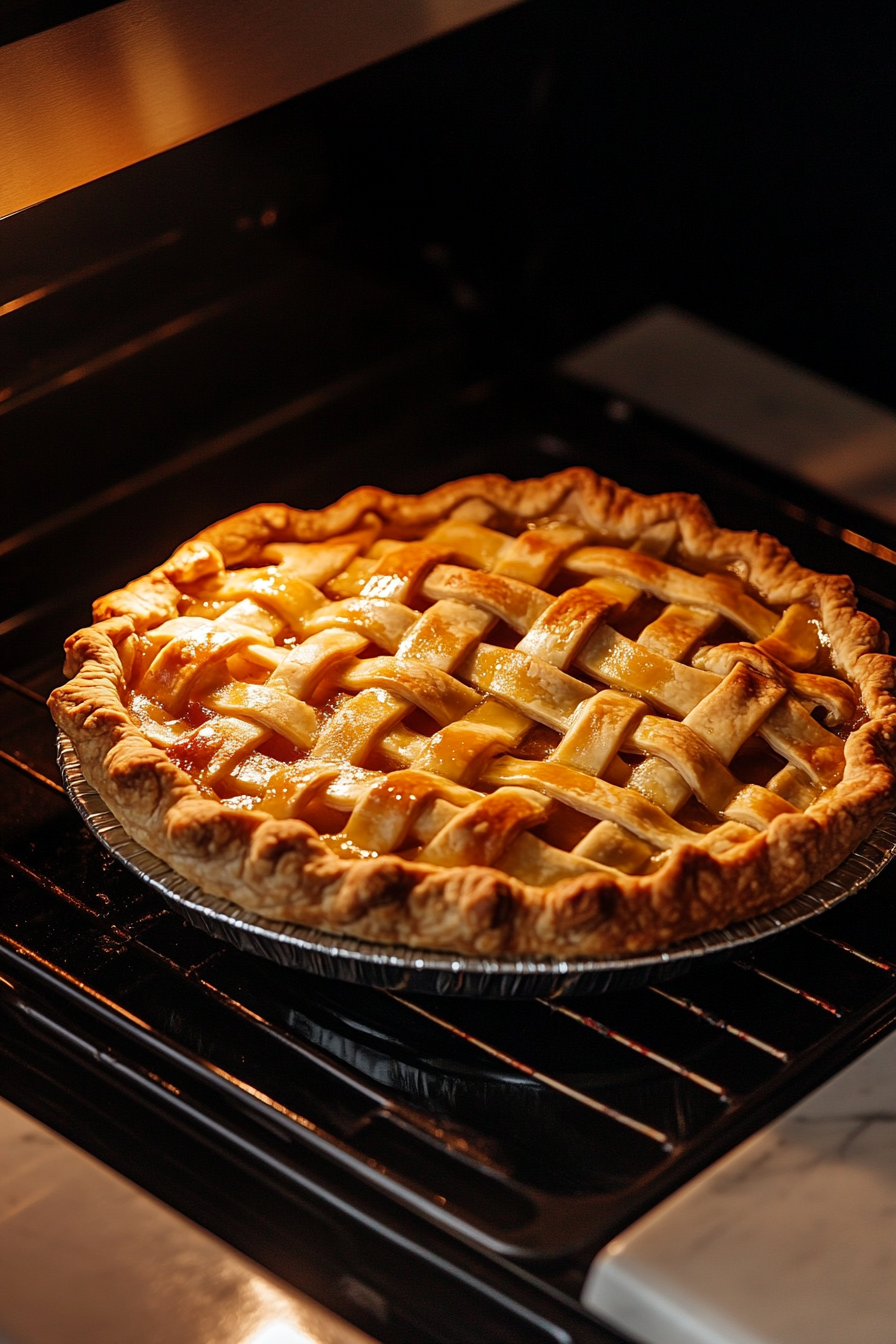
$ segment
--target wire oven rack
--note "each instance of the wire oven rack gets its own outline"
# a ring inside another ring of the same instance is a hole
[[[896,1020],[896,892],[891,872],[837,908],[797,928],[665,984],[565,1001],[493,1002],[437,998],[327,981],[247,955],[184,923],[149,887],[118,867],[86,833],[58,782],[54,732],[42,701],[60,673],[48,630],[78,623],[79,595],[20,620],[5,648],[20,649],[24,629],[35,657],[2,677],[0,1007],[5,1021],[4,1092],[383,1339],[468,1338],[469,1321],[451,1324],[453,1293],[478,1304],[481,1338],[608,1340],[609,1334],[579,1311],[575,1299],[590,1256],[613,1233],[834,1070]],[[575,453],[586,460],[590,436],[610,470],[627,458],[637,486],[683,470],[707,494],[733,490],[734,467],[718,454],[710,469],[694,447],[644,416],[622,423],[602,420],[600,402],[552,387],[523,412],[519,392],[456,402],[454,432],[464,446],[429,469],[445,476],[515,461],[519,475]],[[833,528],[816,528],[808,510],[761,489],[761,507],[789,527],[805,559],[832,569],[852,560],[882,618],[891,618],[884,593],[885,556],[847,550]],[[147,494],[141,489],[115,506],[116,527],[128,527]],[[297,1207],[316,1219],[312,1255],[295,1233]],[[425,1334],[434,1303],[442,1303],[438,1336]],[[278,470],[276,450],[254,460]],[[414,1293],[395,1292],[412,1274]]]

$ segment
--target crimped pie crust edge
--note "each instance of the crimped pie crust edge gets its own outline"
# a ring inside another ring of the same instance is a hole
[[[520,483],[490,474],[452,482],[421,496],[399,496],[371,486],[355,490],[321,511],[303,511],[284,505],[260,505],[219,521],[179,548],[166,564],[94,604],[95,625],[78,631],[66,643],[68,682],[49,697],[53,718],[75,745],[85,777],[132,836],[192,883],[263,915],[386,943],[488,954],[511,952],[577,956],[646,951],[779,907],[829,872],[861,842],[896,799],[896,665],[876,620],[858,611],[849,577],[819,574],[799,565],[783,545],[771,536],[719,529],[700,498],[679,492],[645,497],[580,467]],[[204,796],[191,779],[136,727],[123,703],[124,681],[117,646],[128,636],[177,615],[180,594],[171,579],[187,583],[207,572],[214,547],[228,566],[250,563],[270,541],[323,541],[351,530],[367,512],[412,529],[436,524],[467,499],[483,499],[522,523],[562,512],[626,543],[658,523],[674,520],[679,526],[678,554],[704,567],[733,570],[773,607],[805,601],[818,609],[836,667],[858,691],[869,718],[846,739],[844,779],[801,813],[778,816],[755,839],[719,856],[684,844],[652,876],[585,874],[545,888],[530,887],[492,868],[435,868],[388,855],[350,862],[337,857],[306,822],[233,811]]]

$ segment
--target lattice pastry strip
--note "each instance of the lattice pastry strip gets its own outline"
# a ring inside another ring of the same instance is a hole
[[[531,718],[567,730],[588,701],[589,738],[609,710],[608,698],[559,670],[572,662],[594,628],[631,605],[639,590],[619,578],[620,565],[603,586],[600,580],[569,589],[553,600],[518,576],[543,580],[584,537],[581,529],[533,530],[509,545],[502,539],[476,558],[494,562],[497,574],[487,576],[444,564],[445,550],[428,542],[386,548],[357,598],[326,604],[304,576],[309,570],[294,547],[279,565],[292,573],[265,572],[216,580],[215,589],[239,600],[215,622],[256,628],[270,636],[279,617],[309,637],[283,659],[266,686],[234,685],[206,696],[207,707],[245,717],[302,747],[312,747],[312,758],[362,764],[384,730],[395,726],[414,705],[445,727],[477,707],[476,696],[443,670],[462,660],[461,675],[477,689],[494,694],[520,716],[513,725],[462,724],[451,736],[466,739],[467,775],[472,758],[484,761],[499,748],[516,745]],[[591,761],[594,774],[604,773],[622,746],[654,756],[631,778],[632,787],[672,816],[693,791],[714,812],[761,826],[792,805],[753,786],[741,787],[696,729],[649,716],[629,733],[602,735],[611,749]],[[638,801],[620,792],[609,817],[575,848],[578,859],[614,858],[628,844],[630,861],[683,840],[697,841],[695,834],[663,823]],[[639,661],[659,647],[685,650],[719,618],[680,604],[667,609],[644,630]],[[303,701],[319,678],[340,665],[335,684],[356,694],[317,737],[315,712]],[[213,783],[260,741],[258,732],[235,726],[213,756],[200,778]],[[485,646],[480,641],[496,617],[526,633],[515,651]],[[437,769],[446,755],[455,763],[458,751],[443,740],[417,753],[415,764]],[[434,604],[423,617],[404,605],[420,582]],[[646,558],[633,561],[636,580],[648,574],[655,588],[662,582],[662,567]],[[366,638],[395,651],[396,657],[351,658]],[[489,857],[497,863],[510,842],[497,846],[502,830],[491,818]],[[295,813],[315,797],[305,780],[288,809]],[[588,813],[581,789],[558,793],[565,803]],[[204,738],[219,739],[222,726],[203,725],[194,736],[194,751]],[[325,553],[315,548],[318,576],[333,577]],[[589,769],[573,748],[581,730],[560,757]],[[695,680],[675,673],[679,698]],[[489,529],[466,527],[481,546]],[[421,852],[431,863],[441,850],[428,844]],[[548,792],[543,770],[532,767],[536,782]],[[353,837],[359,829],[348,825],[347,842],[362,850]],[[451,835],[464,834],[461,822],[453,821]],[[381,839],[371,852],[391,852]],[[461,853],[456,839],[448,853]],[[742,742],[734,740],[727,760]]]
[[[535,528],[512,541],[478,524],[448,523],[420,543],[373,545],[380,552],[356,599],[327,600],[305,575],[327,582],[348,551],[316,547],[307,562],[293,546],[274,569],[219,576],[199,594],[200,600],[236,599],[210,623],[226,627],[239,646],[191,626],[161,647],[140,688],[148,698],[182,646],[204,651],[200,666],[253,654],[262,660],[280,621],[307,638],[283,657],[265,686],[234,682],[204,697],[205,707],[238,717],[237,724],[203,724],[191,737],[194,759],[214,745],[199,778],[214,784],[264,740],[265,728],[310,751],[312,760],[362,765],[379,740],[416,706],[449,731],[417,744],[412,733],[401,740],[402,753],[423,772],[468,777],[498,751],[517,746],[533,720],[567,733],[550,764],[495,762],[483,773],[485,783],[523,782],[602,822],[574,848],[578,861],[615,860],[630,869],[682,842],[701,843],[699,835],[670,820],[693,792],[712,813],[759,828],[795,805],[759,786],[740,784],[725,767],[786,691],[767,674],[785,666],[758,652],[759,676],[736,657],[738,646],[727,646],[728,679],[680,665],[659,649],[683,654],[724,615],[767,637],[779,622],[725,579],[706,585],[708,610],[692,604],[700,581],[650,556],[602,547],[575,550],[587,536],[581,528]],[[419,852],[430,863],[474,850],[459,838],[487,824],[489,862],[498,863],[524,825],[546,820],[544,808],[531,811],[517,787],[504,806],[479,800],[445,825],[455,839],[441,848],[435,835]],[[562,670],[574,662],[631,692],[649,680],[651,698],[672,709],[692,708],[682,724],[646,713],[636,699],[629,714],[611,690],[600,693]],[[637,645],[606,624],[631,606],[641,588],[677,599],[644,629]],[[566,775],[568,767],[599,776],[618,762],[619,749],[648,756],[622,790],[609,781],[587,786]],[[306,699],[327,674],[352,696],[322,728]],[[528,580],[544,583],[562,562],[573,572],[599,570],[602,576],[551,597]],[[817,692],[829,711],[842,713],[843,693],[787,669],[784,678],[792,688]],[[483,638],[497,618],[524,634],[514,650],[489,645]],[[287,810],[295,815],[317,795],[305,767]],[[383,840],[359,844],[361,820],[346,827],[344,844],[379,854],[395,849]],[[476,691],[495,696],[503,707],[503,722],[494,723]],[[447,564],[451,545],[490,573]],[[434,604],[422,615],[405,605],[418,587]],[[390,657],[355,658],[368,640],[395,653]],[[571,866],[541,854],[540,872]],[[518,817],[511,828],[498,826],[497,815]],[[283,812],[284,782],[277,780],[278,811]],[[719,721],[727,726],[727,740],[717,742]]]
[[[745,558],[725,568],[707,552],[697,573],[682,528],[692,514],[644,517],[634,528],[625,511],[603,514],[581,503],[523,526],[488,496],[464,495],[452,511],[418,516],[410,506],[390,536],[376,502],[345,514],[349,523],[330,538],[291,539],[286,525],[268,520],[219,534],[231,567],[210,539],[187,544],[158,577],[150,576],[98,605],[100,616],[132,622],[117,645],[130,722],[192,776],[208,803],[278,825],[307,820],[323,836],[333,862],[379,863],[392,854],[415,872],[495,870],[529,890],[563,888],[563,883],[646,882],[678,853],[717,862],[756,851],[760,836],[815,810],[839,790],[845,767],[843,735],[857,708],[854,690],[833,670],[812,584],[792,585],[774,611],[734,573],[750,574],[751,543],[723,544]],[[760,740],[780,759],[757,782],[739,777],[738,760]],[[593,488],[586,473],[567,473],[582,501]]]
[[[421,664],[409,664],[408,655],[417,652],[450,665],[463,650],[463,641],[472,642],[484,632],[491,620],[454,602],[438,603],[416,622],[412,639],[399,651],[405,655],[400,665],[397,660],[363,660],[345,668],[339,683],[355,690],[366,689],[370,682],[400,690],[410,702],[448,720],[469,706],[470,694],[460,685]],[[385,722],[393,722],[405,709],[394,696],[356,699],[344,711],[352,722],[336,721],[322,737],[314,753],[325,759],[335,751],[345,760],[363,759],[369,744]],[[439,556],[420,547],[409,547],[398,553],[391,551],[365,586],[367,603],[383,605],[382,592],[390,592],[393,603],[407,595],[418,572]],[[247,714],[276,728],[267,687],[240,687],[220,691],[206,700],[212,707]],[[276,592],[281,613],[285,584],[275,583],[272,576],[253,577],[247,588],[265,598]],[[383,612],[364,608],[364,598],[350,611],[351,623],[371,634],[369,616],[381,618],[373,623],[383,628]],[[268,685],[283,679],[287,665],[294,664],[307,644],[287,657]],[[302,727],[309,736],[306,724],[283,735],[298,743]],[[565,871],[582,871],[584,864],[567,861],[561,865]],[[415,619],[410,612],[402,612],[401,627],[405,629]],[[303,608],[315,610],[316,601],[304,592]],[[492,851],[499,831],[492,816]],[[221,755],[215,760],[215,780],[221,775]],[[293,603],[293,621],[302,620]],[[292,689],[299,694],[308,687],[294,685]],[[205,725],[196,736],[210,732]],[[345,613],[346,603],[341,603],[340,614]],[[243,589],[230,588],[233,596]],[[531,556],[527,572],[533,572]],[[254,746],[256,737],[246,740]]]
[[[559,636],[553,646],[526,637],[516,649],[542,648],[555,663],[568,664],[591,625],[612,610],[612,604],[583,589],[573,589],[551,604],[541,595],[506,584],[496,584],[482,575],[440,567],[426,584],[431,595],[451,590],[475,601],[516,628],[537,629],[543,624]],[[529,714],[553,726],[566,727],[576,698],[576,685],[549,674],[547,670],[503,651],[481,648],[467,671],[467,679],[510,703],[527,707]],[[646,668],[653,696],[663,697],[662,686],[672,681],[673,689],[664,693],[678,708],[687,708],[712,683],[678,671],[672,679],[658,658],[645,658],[643,651],[609,630],[608,637],[624,651],[629,667],[634,665],[643,678]],[[716,800],[723,786],[730,817],[762,825],[792,806],[753,786],[741,788],[720,761],[715,761]],[[644,790],[672,812],[678,810],[689,794],[679,774],[656,760],[647,774],[636,772],[634,788],[643,782]],[[711,612],[708,619],[695,610],[676,608],[669,623],[687,649],[702,630],[710,629],[718,617]],[[739,737],[732,737],[723,760],[729,760],[784,692],[772,682],[772,700],[763,702],[763,710],[747,723]],[[822,737],[833,757],[842,764],[842,747],[827,734],[815,732],[814,721],[803,715],[805,722],[813,724],[809,738]],[[579,846],[578,852],[601,858],[610,851],[598,845],[596,836],[588,847]],[[679,732],[678,762],[688,765],[687,736]],[[724,723],[735,708],[727,699],[716,705]],[[619,846],[619,837],[609,835],[605,829],[600,833],[603,845]],[[614,674],[626,689],[632,689],[632,678],[620,673],[617,667]],[[654,639],[659,620],[645,630],[646,642]],[[667,747],[676,735],[671,726],[661,736]],[[565,630],[559,617],[575,614]],[[701,756],[709,769],[705,748],[691,764],[698,764]],[[784,739],[784,746],[794,748],[793,734]],[[817,678],[818,683],[827,682],[840,689],[832,678]],[[593,642],[580,662],[593,656]],[[641,750],[645,744],[636,740],[628,745]],[[710,798],[709,790],[701,788],[703,802]],[[605,679],[611,680],[607,667],[603,668]],[[610,763],[602,760],[598,773]],[[732,729],[740,721],[731,719]]]

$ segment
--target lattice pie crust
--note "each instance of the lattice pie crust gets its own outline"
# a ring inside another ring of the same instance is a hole
[[[491,954],[505,951],[587,955],[650,949],[782,904],[837,865],[894,802],[894,665],[877,622],[857,610],[851,581],[802,569],[775,538],[718,529],[700,499],[680,493],[645,498],[580,468],[534,481],[476,476],[413,498],[364,487],[319,512],[265,504],[219,522],[179,548],[165,565],[94,604],[94,624],[67,641],[66,683],[50,697],[54,718],[76,745],[85,775],[132,836],[202,888],[272,917],[388,942]]]

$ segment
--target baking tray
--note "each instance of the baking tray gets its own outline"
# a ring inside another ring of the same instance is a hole
[[[165,901],[191,923],[242,950],[320,976],[387,989],[430,994],[496,998],[523,997],[552,998],[634,988],[672,978],[712,959],[723,959],[746,946],[790,928],[829,909],[869,884],[896,855],[896,813],[888,813],[856,851],[831,873],[781,908],[677,943],[664,950],[621,957],[569,959],[514,955],[486,957],[381,944],[269,919],[203,891],[131,838],[83,776],[75,749],[66,735],[58,734],[58,761],[65,788],[90,831],[125,868],[149,884]]]

